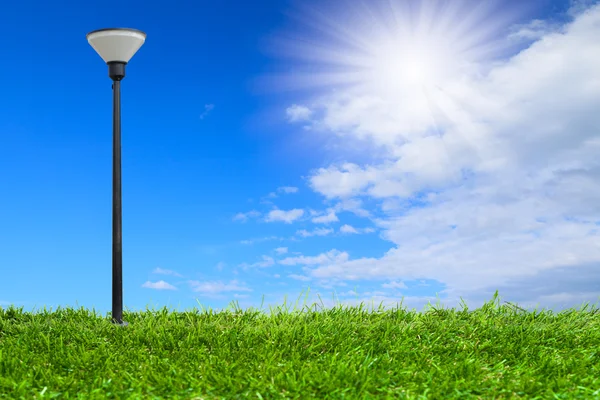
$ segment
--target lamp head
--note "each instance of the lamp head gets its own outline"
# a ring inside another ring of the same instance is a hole
[[[109,76],[114,80],[120,81],[125,75],[125,66],[133,56],[141,47],[145,43],[146,35],[144,32],[134,29],[124,28],[109,28],[92,31],[86,35],[88,42],[100,56],[109,66]]]

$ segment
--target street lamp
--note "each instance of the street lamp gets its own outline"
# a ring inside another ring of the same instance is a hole
[[[125,66],[144,43],[147,35],[139,30],[123,28],[112,28],[92,31],[86,36],[89,43],[100,56],[108,64],[108,75],[113,81],[113,210],[112,262],[112,322],[121,326],[129,325],[122,320],[123,303],[122,288],[122,216],[121,193],[121,131],[120,108],[120,82],[125,76]]]

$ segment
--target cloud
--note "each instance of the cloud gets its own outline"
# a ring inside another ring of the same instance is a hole
[[[344,225],[340,227],[340,232],[344,234],[354,234],[367,233],[371,233],[375,231],[373,228],[368,228],[370,227],[364,228],[356,228],[350,225],[346,224],[344,224]]]
[[[233,218],[233,221],[238,221],[245,222],[249,219],[258,217],[262,214],[261,213],[255,210],[253,210],[246,213],[240,213],[236,214]]]
[[[343,233],[354,234],[358,234],[359,232],[353,227],[347,224],[346,224],[341,227],[340,228],[340,232]]]
[[[278,255],[286,254],[288,252],[288,248],[286,247],[279,247],[274,250]]]
[[[259,261],[255,263],[251,264],[243,263],[239,266],[246,270],[250,268],[257,268],[255,267],[262,268],[269,267],[275,265],[275,261],[272,257],[265,255],[262,256],[262,261]]]
[[[598,4],[598,0],[570,0],[569,5],[568,14],[574,17],[576,17],[590,9],[595,5]]]
[[[219,262],[218,264],[217,262],[216,268],[218,271],[222,271],[223,269],[224,268],[225,268],[227,264],[223,262]]]
[[[239,242],[244,245],[249,245],[262,242],[279,240],[279,241],[283,240],[283,238],[275,236],[268,236],[266,237],[256,238],[252,239],[242,240]]]
[[[360,217],[367,218],[371,216],[371,214],[369,211],[362,207],[362,200],[358,199],[343,199],[336,204],[333,208],[335,211],[339,213],[343,211],[350,212]]]
[[[161,280],[157,282],[153,282],[147,281],[142,285],[142,287],[147,288],[161,290],[178,290],[176,287],[162,280]]]
[[[170,275],[178,277],[183,277],[182,275],[174,271],[166,269],[162,269],[157,267],[151,272],[154,274]]]
[[[278,197],[278,193],[288,194],[297,193],[299,189],[297,187],[287,186],[282,186],[284,187],[279,187],[276,192],[271,192],[259,201],[263,204],[273,204],[273,202],[269,199],[273,199]]]
[[[333,233],[333,229],[323,228],[318,228],[312,231],[302,230],[297,231],[296,234],[303,237],[320,236],[325,236],[330,234]]]
[[[214,105],[212,104],[207,104],[204,106],[204,110],[200,116],[200,119],[203,119],[214,109]]]
[[[269,212],[265,220],[267,222],[284,222],[289,224],[301,218],[304,214],[304,210],[300,209],[294,209],[287,211],[277,209]]]
[[[315,223],[325,223],[325,224],[339,221],[338,217],[336,216],[335,211],[330,209],[326,214],[312,218],[312,222]]]
[[[406,289],[407,287],[404,283],[400,281],[400,282],[393,281],[389,283],[385,283],[381,285],[384,288],[390,288],[395,289],[393,288],[402,289]]]
[[[304,121],[309,120],[311,115],[312,115],[312,111],[308,107],[294,104],[286,109],[286,114],[289,122],[293,122]]]
[[[311,279],[311,278],[306,276],[295,274],[289,274],[288,277],[292,279],[303,281],[310,281]]]
[[[319,254],[318,256],[305,256],[289,257],[278,261],[278,264],[285,265],[331,265],[339,262],[343,262],[347,261],[349,257],[348,253],[339,251],[334,249],[326,253]]]
[[[359,202],[377,205],[366,215],[381,231],[391,248],[380,257],[363,257],[351,259],[347,256],[327,257],[328,253],[284,259],[280,264],[309,266],[305,271],[307,277],[332,280],[430,279],[441,283],[447,303],[458,304],[459,296],[470,301],[488,300],[497,287],[503,290],[500,294],[527,304],[541,303],[550,306],[595,299],[599,295],[600,247],[600,141],[598,137],[600,93],[600,7],[586,4],[585,11],[580,11],[574,20],[556,29],[542,23],[533,23],[520,35],[534,42],[510,58],[485,64],[482,73],[464,74],[425,89],[422,95],[391,94],[376,85],[363,85],[328,93],[315,100],[313,110],[321,117],[312,119],[317,129],[341,140],[359,140],[385,149],[385,157],[372,157],[364,163],[349,159],[347,154],[336,154],[344,161],[313,170],[308,182],[313,191],[340,204],[354,201],[355,209],[365,209]]]
[[[224,283],[220,281],[190,281],[189,283],[195,293],[196,292],[212,295],[217,294],[224,292],[243,291],[252,291],[251,289],[245,286],[240,285],[237,280],[233,280],[228,283]]]
[[[283,193],[289,194],[298,192],[298,188],[297,187],[285,186],[283,187],[279,187],[277,190],[278,192]]]
[[[310,185],[312,189],[328,198],[347,198],[351,196],[360,194],[364,188],[377,179],[378,175],[377,171],[373,167],[368,167],[364,170],[357,165],[352,163],[345,163],[340,166],[331,166],[327,168],[320,168],[311,175],[310,180]]]
[[[559,24],[549,22],[544,20],[535,19],[525,24],[515,25],[513,28],[513,33],[508,35],[508,39],[518,41],[523,40],[532,41],[540,39],[550,33],[556,32],[560,28]]]

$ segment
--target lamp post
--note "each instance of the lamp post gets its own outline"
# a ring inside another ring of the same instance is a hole
[[[129,325],[122,320],[123,305],[122,286],[122,226],[121,183],[121,128],[120,105],[120,82],[125,76],[125,66],[144,43],[147,35],[139,30],[124,28],[112,28],[92,31],[86,36],[89,43],[93,48],[108,65],[108,75],[113,81],[113,190],[112,253],[112,322],[121,326]]]

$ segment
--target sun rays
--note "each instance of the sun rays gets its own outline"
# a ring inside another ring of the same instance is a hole
[[[445,89],[447,84],[480,75],[491,62],[506,54],[509,45],[499,35],[518,15],[518,10],[493,1],[482,1],[475,4],[464,1],[425,1],[376,0],[369,2],[353,1],[337,2],[334,8],[326,8],[320,3],[321,8],[311,8],[304,4],[296,16],[305,33],[294,37],[279,37],[273,41],[273,48],[279,56],[293,60],[293,68],[285,73],[271,76],[271,83],[280,90],[297,89],[315,90],[324,96],[332,92],[379,98],[397,111],[399,130],[407,131],[439,129],[442,120],[448,122],[454,120],[453,107],[442,106],[454,102]]]

